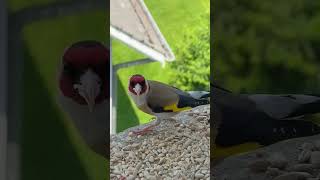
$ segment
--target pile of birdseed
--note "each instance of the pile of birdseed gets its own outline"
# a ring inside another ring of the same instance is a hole
[[[111,179],[121,179],[125,180],[143,179],[147,180],[158,179],[210,179],[210,127],[209,123],[210,115],[210,105],[200,106],[191,110],[180,113],[171,119],[163,120],[159,126],[154,131],[142,136],[135,136],[130,132],[142,126],[131,128],[122,133],[111,136],[110,175]]]
[[[213,172],[218,180],[320,180],[320,135],[315,136],[305,137],[287,140],[259,149],[255,151],[227,158],[224,161],[213,168]]]

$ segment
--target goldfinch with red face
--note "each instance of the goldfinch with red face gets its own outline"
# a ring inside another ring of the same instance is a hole
[[[208,97],[209,97],[209,93],[200,92],[198,93],[194,91],[190,93],[185,92],[179,89],[165,84],[157,81],[147,80],[141,75],[136,74],[132,76],[129,81],[128,90],[129,94],[139,109],[144,112],[150,115],[155,116],[157,120],[155,124],[145,128],[140,131],[134,133],[139,134],[143,134],[151,129],[160,123],[160,120],[169,118],[184,110],[190,109],[197,106],[208,104],[210,103]]]
[[[82,41],[73,44],[66,50],[62,58],[62,63],[59,75],[59,101],[63,110],[69,114],[70,118],[83,139],[89,146],[92,149],[97,153],[107,158],[107,140],[109,112],[109,51],[105,46],[98,42],[94,41]]]

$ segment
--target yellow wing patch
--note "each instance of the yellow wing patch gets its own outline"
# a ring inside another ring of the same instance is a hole
[[[246,152],[262,147],[263,146],[257,143],[244,143],[242,144],[228,147],[224,147],[218,146],[216,145],[214,150],[213,151],[213,157],[216,158],[223,158],[236,154],[238,154]]]
[[[171,104],[173,105],[165,106],[163,109],[167,111],[178,112],[186,110],[191,109],[191,107],[185,107],[181,108],[177,107],[177,104]]]

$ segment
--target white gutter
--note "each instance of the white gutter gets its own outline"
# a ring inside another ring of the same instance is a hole
[[[110,35],[114,38],[119,40],[123,42],[129,46],[144,54],[152,59],[159,61],[163,64],[164,64],[166,59],[168,58],[164,56],[164,55],[152,48],[134,39],[128,35],[122,32],[111,26],[110,27]]]

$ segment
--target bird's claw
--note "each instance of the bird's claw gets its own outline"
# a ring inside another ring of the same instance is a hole
[[[137,136],[140,135],[144,135],[151,131],[152,130],[149,130],[145,131],[133,131],[133,134]]]
[[[149,126],[151,127],[147,127],[141,130],[133,131],[131,132],[135,135],[144,135],[152,131],[153,130],[153,126]]]

